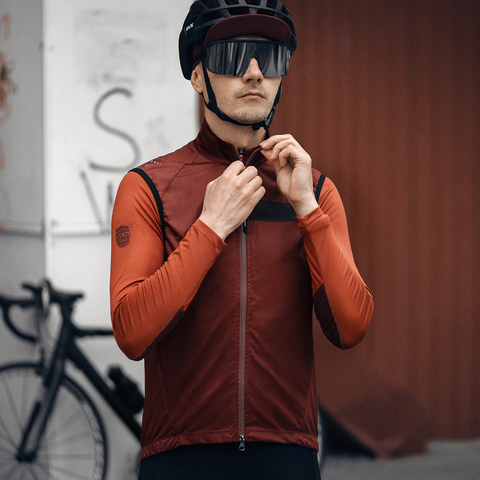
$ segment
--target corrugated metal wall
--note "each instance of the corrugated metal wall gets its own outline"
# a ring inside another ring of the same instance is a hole
[[[315,166],[332,178],[340,190],[347,212],[355,257],[360,270],[373,291],[376,304],[373,324],[365,342],[357,348],[372,366],[387,375],[397,385],[410,391],[429,409],[432,437],[466,437],[480,435],[480,283],[479,279],[480,237],[478,216],[480,180],[480,34],[480,3],[473,0],[290,0],[286,4],[291,10],[298,29],[299,48],[293,58],[291,72],[284,82],[284,92],[272,129],[272,133],[291,132],[313,157]]]

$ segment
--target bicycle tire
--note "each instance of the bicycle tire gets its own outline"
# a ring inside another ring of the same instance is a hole
[[[32,363],[15,363],[0,367],[0,478],[11,480],[35,479],[44,480],[105,480],[108,456],[106,433],[101,418],[93,402],[87,394],[76,382],[66,375],[62,378],[57,397],[39,446],[35,460],[22,462],[17,459],[17,448],[42,382],[41,370],[45,367]]]
[[[328,432],[324,413],[318,404],[317,415],[317,419],[318,437],[317,437],[319,448],[317,456],[320,472],[323,470],[325,463],[327,455],[328,449]]]

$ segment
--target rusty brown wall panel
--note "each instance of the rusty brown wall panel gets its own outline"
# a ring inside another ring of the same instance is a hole
[[[407,0],[392,2],[377,0],[288,0],[287,4],[291,10],[298,29],[299,47],[293,58],[291,71],[284,81],[284,91],[272,129],[273,133],[291,132],[312,155],[315,166],[331,177],[338,186],[345,204],[356,261],[367,283],[373,289],[376,306],[372,328],[358,351],[377,369],[387,374],[396,385],[413,393],[429,410],[432,437],[467,437],[480,435],[480,280],[480,229],[478,220],[480,173],[480,55],[480,5],[474,0]]]

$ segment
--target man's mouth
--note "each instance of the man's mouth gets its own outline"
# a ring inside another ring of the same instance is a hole
[[[249,99],[262,99],[266,97],[260,92],[258,91],[249,91],[240,96],[240,98]]]

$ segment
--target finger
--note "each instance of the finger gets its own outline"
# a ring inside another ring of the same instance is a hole
[[[277,148],[277,144],[275,144],[269,149],[262,149],[261,151],[264,156],[269,160],[273,162],[278,160],[279,154],[281,150],[280,148]]]
[[[274,145],[270,151],[271,153],[266,157],[273,161],[277,159],[281,159],[282,166],[285,163],[283,159],[293,155],[293,158],[298,158],[304,152],[300,145],[292,137],[284,140]]]
[[[272,150],[266,150],[262,149],[261,152],[267,159],[271,161],[272,160],[271,156],[272,158]]]
[[[280,160],[277,154],[275,157],[273,154],[273,150],[262,150],[261,152],[266,158],[273,166],[275,168],[277,175],[282,166],[281,164],[280,166]]]
[[[251,197],[253,204],[253,206],[257,205],[257,204],[264,196],[266,192],[266,190],[264,186],[260,186],[252,195]]]
[[[242,173],[245,169],[245,165],[239,160],[237,160],[233,162],[225,169],[224,174],[231,174],[235,176],[237,176]]]
[[[258,172],[257,168],[252,166],[249,166],[243,170],[238,176],[244,181],[247,183],[258,176]]]
[[[264,186],[260,185],[259,187],[248,196],[248,200],[246,204],[248,209],[248,213],[247,218],[253,209],[264,196],[266,192],[266,190]]]
[[[294,159],[298,158],[300,152],[292,145],[287,145],[280,149],[280,150],[278,154],[280,165],[284,166],[288,163],[292,164],[293,167],[294,163]]]
[[[292,136],[288,134],[283,134],[285,135],[275,135],[267,139],[260,143],[260,145],[264,150],[268,150],[272,149],[275,145],[285,140],[292,139],[294,138]]]
[[[282,136],[278,135],[268,139],[260,144],[262,149],[262,153],[267,159],[271,160],[275,160],[278,156],[279,149],[276,149],[277,144],[278,144],[287,139],[287,136]]]
[[[306,153],[299,143],[292,137],[291,138],[283,140],[284,141],[279,142],[275,145],[274,150],[277,149],[280,151],[290,147],[292,150],[290,151],[296,150],[300,153]]]
[[[293,146],[287,143],[281,143],[274,147],[274,149],[265,154],[266,158],[276,167],[281,168],[285,167],[288,163],[295,164],[292,158],[292,154],[295,158],[296,154]]]
[[[261,177],[258,175],[248,182],[248,186],[252,192],[253,192],[259,189],[262,185],[263,181]]]

